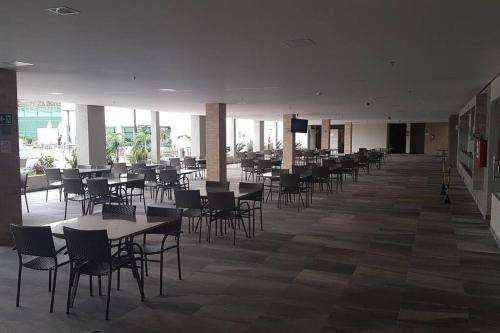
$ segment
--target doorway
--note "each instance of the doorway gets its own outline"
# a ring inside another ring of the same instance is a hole
[[[389,132],[389,148],[391,149],[391,153],[397,154],[401,154],[406,152],[406,124],[389,124],[388,130]]]
[[[425,146],[425,123],[411,123],[411,127],[410,150],[410,154],[424,154]]]

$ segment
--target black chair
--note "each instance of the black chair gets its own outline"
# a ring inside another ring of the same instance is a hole
[[[220,221],[220,233],[223,234],[223,226],[222,221],[224,221],[224,232],[227,232],[227,223],[229,220],[230,225],[233,229],[233,245],[235,245],[236,237],[236,230],[240,223],[243,227],[246,237],[250,237],[245,226],[241,212],[240,207],[235,204],[234,192],[207,192],[208,199],[209,215],[208,240],[210,243],[211,239],[211,226],[213,221],[215,224],[216,236],[217,234],[217,222]],[[239,224],[235,224],[237,220]]]
[[[240,210],[243,216],[248,216],[249,222],[252,221],[253,230],[252,233],[255,237],[255,217],[257,210],[259,213],[261,229],[263,231],[263,214],[262,210],[264,191],[264,184],[260,183],[251,183],[239,182],[239,189],[240,193],[244,192],[248,192],[252,194],[245,195],[244,199],[240,199],[240,203],[244,202],[248,202],[248,211],[241,207],[240,206]],[[250,235],[250,229],[249,232]]]
[[[67,211],[68,201],[80,202],[82,210],[82,215],[86,215],[86,201],[88,200],[88,196],[86,191],[83,185],[81,178],[64,178],[63,183],[65,203],[64,220],[67,216]],[[70,197],[71,193],[75,196]]]
[[[95,205],[104,204],[108,204],[113,202],[123,204],[123,199],[110,191],[107,178],[95,178],[87,180],[87,186],[89,198],[89,203],[87,209],[87,213],[93,214],[94,209]]]
[[[48,199],[48,193],[49,189],[55,189],[55,188],[59,189],[59,194],[60,200],[61,202],[62,194],[62,183],[61,170],[58,168],[47,168],[46,170],[45,168],[46,182],[46,202]]]
[[[319,191],[323,191],[324,190],[323,186],[326,185],[326,189],[328,193],[332,191],[330,181],[330,175],[329,168],[327,167],[313,167],[312,169],[311,186],[312,184],[311,189],[313,193],[314,192],[318,189],[316,188],[319,187]],[[312,201],[312,193],[311,194],[311,203]]]
[[[167,169],[165,170],[160,170],[160,183],[157,188],[155,196],[156,200],[158,196],[158,191],[161,190],[161,202],[163,202],[164,194],[166,190],[169,200],[173,199],[172,198],[172,190],[179,189],[181,188],[181,184],[176,169]]]
[[[253,180],[254,179],[255,173],[255,161],[252,159],[242,159],[241,162],[241,171],[240,180],[243,180],[243,175],[245,179],[245,180],[249,180],[250,176]]]
[[[272,161],[270,160],[258,160],[256,169],[257,181],[261,181],[263,179],[262,176],[264,173],[271,172],[272,168]]]
[[[69,259],[63,252],[66,248],[64,247],[56,251],[52,236],[51,228],[47,226],[24,226],[11,224],[11,229],[19,259],[19,265],[17,286],[16,307],[19,307],[20,292],[21,284],[22,268],[25,267],[30,269],[49,272],[49,290],[51,293],[50,313],[53,313],[54,296],[55,292],[58,268],[68,263]],[[52,272],[54,272],[53,281],[52,280]]]
[[[189,234],[191,231],[191,225],[193,225],[193,231],[195,232],[199,230],[199,242],[201,242],[202,226],[202,217],[207,215],[204,209],[204,205],[203,205],[199,190],[174,190],[175,200],[175,204],[178,209],[184,209],[183,216],[188,218],[188,228]],[[197,219],[196,225],[194,225],[194,220]]]
[[[342,170],[342,174],[345,175],[350,174],[353,181],[354,179],[355,181],[355,164],[354,160],[350,159],[345,159],[341,161]]]
[[[141,251],[139,252],[143,257],[146,270],[146,276],[148,276],[148,262],[160,262],[160,295],[163,295],[163,269],[164,253],[167,251],[175,248],[177,252],[178,272],[179,280],[182,280],[181,273],[180,248],[179,246],[181,231],[182,217],[183,213],[182,209],[158,207],[147,206],[147,214],[148,220],[156,221],[159,218],[173,219],[166,225],[155,228],[144,235],[142,244],[140,245]],[[147,242],[147,235],[161,235],[163,236],[160,244],[156,244]],[[169,235],[175,237],[175,245],[166,246],[166,241]],[[148,258],[148,256],[156,255],[160,254],[160,260]]]
[[[127,174],[128,170],[126,164],[127,163],[114,163],[111,170],[112,173],[115,173],[120,175]]]
[[[278,208],[281,208],[281,204],[284,199],[286,204],[293,194],[294,199],[297,194],[298,196],[298,209],[300,212],[301,204],[305,207],[305,205],[302,194],[303,193],[308,190],[301,186],[300,179],[300,174],[280,174],[280,188],[278,198]]]
[[[159,185],[158,179],[156,174],[156,170],[151,168],[147,168],[149,169],[144,169],[140,170],[140,174],[144,174],[144,179],[145,183],[144,184],[145,188],[148,188],[150,193],[150,197],[152,198],[155,196],[157,188]]]
[[[20,175],[20,184],[21,196],[24,196],[27,211],[29,214],[29,207],[27,197],[27,191],[28,173],[26,172],[21,172]]]
[[[270,196],[271,201],[273,200],[272,198],[272,194],[274,193],[278,194],[280,186],[279,185],[279,181],[280,175],[285,173],[289,173],[289,169],[272,169],[270,178],[264,179],[264,191],[266,190],[268,191],[265,202],[266,201],[267,202]]]
[[[80,169],[63,169],[62,179],[63,178],[81,178],[81,176],[79,170]],[[90,170],[90,165],[89,168]]]
[[[73,306],[78,286],[79,279],[81,275],[97,276],[108,276],[107,300],[106,305],[106,321],[109,317],[109,308],[112,277],[112,273],[122,268],[131,268],[138,285],[141,295],[141,300],[144,300],[144,295],[142,283],[137,267],[135,258],[133,252],[130,252],[125,255],[120,251],[111,256],[111,249],[106,230],[80,230],[69,228],[64,226],[63,230],[67,244],[67,247],[70,260],[70,275],[68,289],[66,312],[69,314],[69,308]]]
[[[144,208],[144,212],[146,212],[145,188],[145,174],[128,174],[127,177],[126,192],[127,198],[127,203],[131,205],[133,204],[133,197],[138,197],[143,203]]]
[[[195,170],[195,177],[196,177],[200,176],[201,179],[201,177],[200,170],[195,158],[186,156],[184,159],[184,168],[191,170]]]

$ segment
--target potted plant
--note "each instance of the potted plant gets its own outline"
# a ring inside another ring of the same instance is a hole
[[[149,156],[151,142],[150,137],[145,131],[140,131],[135,137],[133,143],[132,148],[128,157],[130,162],[135,162],[145,160],[147,160]]]
[[[43,155],[38,158],[36,163],[30,168],[28,180],[28,187],[31,191],[45,188],[46,184],[45,169],[48,168],[53,168],[55,161],[54,157],[47,155]]]
[[[114,155],[116,162],[119,162],[120,146],[121,148],[122,142],[121,136],[120,134],[113,131],[106,134],[106,152],[108,156],[110,156]]]
[[[74,169],[75,168],[77,168],[78,164],[76,149],[72,149],[70,157],[66,157],[65,159],[69,166]]]

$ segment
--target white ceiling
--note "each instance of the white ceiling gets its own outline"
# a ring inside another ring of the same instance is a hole
[[[46,99],[87,104],[108,105],[203,114],[205,102],[227,102],[230,115],[266,119],[277,119],[284,113],[307,114],[310,119],[329,117],[339,120],[387,119],[389,115],[394,120],[441,120],[454,113],[500,70],[500,1],[496,0],[337,0],[107,0],[51,1],[43,0],[3,0],[0,5],[0,62],[21,61],[33,63],[33,67],[20,69],[18,76],[19,98]],[[48,12],[47,8],[62,5],[81,10],[80,15],[58,16]],[[282,41],[309,37],[318,43],[312,47],[290,48]],[[179,92],[160,92],[159,88],[172,88]],[[52,96],[49,92],[64,92],[62,96]],[[323,96],[316,96],[317,91],[323,92]]]

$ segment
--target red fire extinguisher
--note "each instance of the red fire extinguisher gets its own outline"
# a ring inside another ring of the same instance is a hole
[[[482,138],[479,138],[475,140],[475,163],[476,167],[486,167],[487,163],[487,140],[486,140]]]

